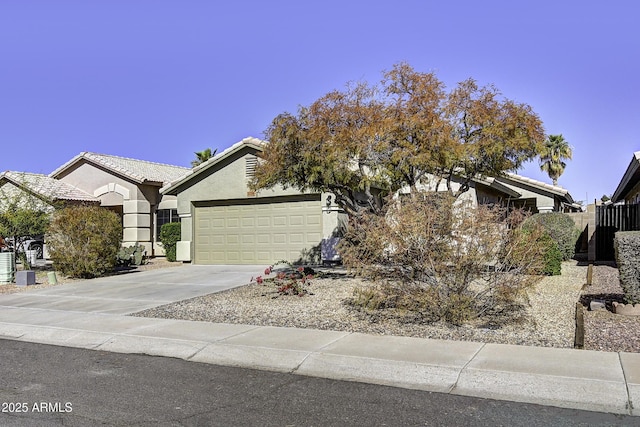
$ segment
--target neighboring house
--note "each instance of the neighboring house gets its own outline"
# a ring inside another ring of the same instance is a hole
[[[528,209],[529,208],[533,213],[554,212],[576,212],[581,210],[581,206],[574,201],[568,190],[556,185],[547,184],[530,178],[511,173],[509,173],[495,179],[521,195],[513,201]]]
[[[19,191],[26,191],[40,199],[45,207],[53,209],[53,205],[76,203],[94,203],[114,211],[121,217],[123,228],[123,245],[143,244],[149,256],[164,255],[164,251],[158,240],[160,227],[165,223],[180,221],[177,212],[177,199],[173,196],[160,196],[159,189],[164,185],[189,172],[190,168],[157,163],[109,155],[84,152],[78,155],[48,175],[35,174],[19,172],[4,172],[0,177],[0,189],[8,193]]]
[[[22,193],[28,194],[38,201],[39,206],[47,210],[53,210],[53,206],[60,204],[94,203],[99,204],[100,200],[92,195],[64,182],[55,179],[46,175],[30,173],[9,171],[6,171],[0,174],[0,193],[3,199],[6,197],[11,198]]]
[[[335,203],[335,197],[329,193],[305,193],[280,187],[254,192],[247,186],[253,176],[260,153],[266,141],[248,137],[193,169],[84,151],[48,175],[8,172],[0,175],[0,189],[28,191],[50,204],[54,202],[77,203],[96,203],[121,215],[123,228],[123,245],[144,244],[150,256],[165,255],[158,241],[160,227],[167,222],[181,222],[181,239],[177,247],[177,260],[203,264],[271,264],[279,260],[309,262],[320,261],[322,251],[330,247],[346,220],[346,215]],[[567,211],[577,208],[567,190],[513,174],[501,177],[472,180],[469,191],[460,196],[476,203],[499,203],[509,206],[524,207],[534,212]],[[332,255],[324,252],[322,260],[333,260]]]
[[[99,200],[101,206],[111,209],[121,216],[123,227],[123,246],[142,244],[147,248],[147,254],[151,256],[164,254],[162,247],[158,244],[159,230],[164,223],[177,221],[177,199],[171,196],[161,196],[159,191],[162,186],[192,170],[189,168],[90,152],[82,152],[50,174],[51,178],[84,192]]]
[[[633,157],[615,191],[612,196],[611,200],[613,203],[634,204],[640,204],[640,151],[633,153]]]
[[[469,184],[469,190],[459,196],[459,200],[469,202],[473,205],[484,204],[499,204],[510,207],[523,208],[533,213],[552,212],[571,212],[580,210],[580,206],[574,202],[568,190],[525,177],[511,173],[508,173],[500,177],[473,178]],[[437,183],[435,178],[426,179],[426,184],[421,184],[418,188],[428,191],[447,191],[446,184],[442,181]],[[452,182],[452,190],[457,192],[460,187],[461,178],[453,177]],[[401,193],[409,193],[409,188],[404,188]]]
[[[177,209],[182,225],[182,240],[178,242],[177,259],[198,264],[271,264],[279,260],[296,261],[319,260],[322,244],[335,236],[347,216],[334,203],[334,197],[329,193],[301,193],[296,190],[277,187],[272,190],[251,191],[247,185],[253,176],[258,154],[263,150],[265,141],[249,137],[237,143],[160,190],[163,197],[172,196],[177,198]],[[535,212],[573,210],[573,200],[566,189],[511,174],[500,178],[473,179],[470,190],[462,195],[476,203],[499,203],[525,207]],[[439,191],[444,189],[442,182]]]
[[[45,175],[40,174],[6,171],[0,174],[0,204],[16,201],[26,206],[53,212],[54,207],[66,206],[76,204],[99,204],[101,200],[70,185]],[[24,236],[29,238],[22,243],[22,249],[36,250],[37,258],[46,256],[45,246],[42,236]]]

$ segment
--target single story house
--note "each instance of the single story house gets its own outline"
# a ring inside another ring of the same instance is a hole
[[[611,199],[612,203],[632,204],[636,204],[640,203],[640,151],[634,153],[632,158]]]
[[[0,198],[3,201],[21,197],[23,193],[29,195],[31,200],[35,202],[41,208],[53,210],[53,205],[62,204],[92,203],[99,204],[100,200],[92,195],[64,182],[55,179],[47,175],[31,173],[10,171],[5,171],[0,174]]]
[[[581,210],[580,205],[575,202],[567,189],[556,185],[549,184],[526,177],[512,173],[506,173],[505,175],[494,179],[520,194],[518,197],[512,200],[518,205],[530,209],[533,213],[556,212],[575,212]]]
[[[163,197],[177,197],[177,212],[181,221],[181,239],[177,247],[177,259],[198,264],[261,264],[268,265],[280,260],[292,261],[319,261],[323,246],[333,238],[344,223],[347,215],[334,203],[335,197],[329,193],[301,193],[294,189],[277,188],[253,192],[248,185],[253,176],[258,157],[266,142],[249,136],[159,190]],[[529,208],[534,212],[561,211],[576,207],[567,190],[513,174],[498,178],[474,179],[470,190],[463,195],[478,203],[508,203]]]
[[[67,203],[94,203],[114,211],[123,219],[123,245],[143,244],[150,256],[165,255],[158,240],[160,227],[167,222],[181,222],[181,239],[177,248],[177,260],[203,264],[270,264],[280,260],[295,262],[315,262],[334,259],[335,253],[329,253],[339,231],[345,225],[346,215],[335,203],[335,197],[329,193],[301,192],[280,187],[254,192],[249,187],[260,154],[266,142],[249,136],[194,169],[90,152],[82,152],[48,175],[8,172],[0,174],[0,189],[19,189],[37,195],[44,201],[63,201]],[[567,211],[576,207],[567,190],[514,174],[508,174],[498,178],[479,178],[472,180],[470,189],[461,197],[470,198],[475,203],[498,203],[527,208],[534,212]]]
[[[160,227],[165,223],[178,221],[177,210],[177,198],[172,196],[161,196],[159,191],[162,186],[184,175],[192,169],[189,168],[90,152],[82,152],[48,175],[33,174],[18,172],[6,172],[0,175],[0,189],[23,190],[35,195],[52,205],[55,201],[94,203],[114,211],[121,217],[123,228],[123,246],[141,244],[145,246],[149,256],[164,255],[164,250],[158,240]]]
[[[249,188],[248,183],[252,179],[259,153],[263,150],[264,141],[249,136],[160,190],[163,197],[172,196],[177,198],[177,211],[182,224],[182,238],[177,247],[177,260],[190,261],[199,264],[258,264],[269,265],[280,260],[295,262],[311,262],[320,260],[321,245],[323,238],[331,237],[339,226],[339,218],[344,216],[328,194],[314,193],[301,193],[297,190],[278,187],[256,193]]]
[[[473,178],[469,184],[469,190],[460,196],[460,200],[469,202],[473,205],[484,204],[499,204],[519,208],[523,208],[533,213],[554,212],[572,212],[580,210],[580,206],[576,204],[570,194],[566,189],[512,173],[507,173],[503,176],[497,177]],[[445,182],[436,182],[435,177],[427,180],[419,188],[429,191],[447,191]],[[452,191],[458,191],[463,180],[455,176],[452,180]],[[409,192],[408,186],[399,192],[403,193]]]
[[[164,255],[164,251],[158,241],[160,227],[165,223],[177,221],[176,215],[177,199],[171,196],[162,197],[158,191],[165,184],[189,172],[190,168],[164,164],[110,155],[99,154],[90,152],[82,152],[51,173],[49,176],[91,195],[100,200],[100,205],[116,212],[122,218],[123,232],[123,246],[141,244],[146,247],[148,256]]]

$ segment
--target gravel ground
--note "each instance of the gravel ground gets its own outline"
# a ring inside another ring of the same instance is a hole
[[[314,294],[302,297],[278,296],[273,286],[252,284],[226,291],[158,307],[134,314],[141,317],[155,317],[226,323],[238,323],[348,331],[386,335],[394,335],[566,348],[573,348],[575,331],[575,302],[580,300],[584,305],[584,348],[590,350],[640,352],[640,317],[617,315],[610,311],[612,301],[622,301],[622,290],[619,284],[617,269],[610,265],[594,265],[592,285],[581,289],[586,281],[587,268],[572,261],[563,263],[562,276],[544,277],[528,293],[528,301],[510,324],[480,323],[457,327],[440,323],[428,325],[403,323],[383,316],[371,317],[349,307],[343,302],[351,297],[355,287],[366,288],[375,284],[351,277],[339,269],[323,278],[314,279],[310,288]],[[12,284],[0,284],[0,294],[22,292],[52,286],[59,286],[80,280],[57,275],[58,285],[49,284],[47,278],[50,267],[37,269],[36,285],[21,288]],[[164,258],[153,258],[148,264],[135,268],[141,271],[178,266],[183,264],[167,262]],[[605,300],[608,310],[588,311],[589,301],[594,299]]]
[[[611,310],[611,305],[613,301],[623,302],[623,292],[620,286],[617,269],[611,265],[594,265],[592,284],[585,288],[581,301],[587,308],[591,300],[601,300],[606,302],[607,310],[584,311],[585,338],[584,349],[608,351],[640,352],[640,316],[629,316],[614,314]]]
[[[301,297],[293,296],[278,296],[272,284],[251,284],[223,292],[195,298],[143,311],[135,316],[179,319],[200,321],[335,330],[375,334],[461,340],[552,347],[573,348],[575,336],[575,302],[580,298],[580,291],[586,276],[586,267],[579,266],[574,262],[563,263],[562,276],[544,277],[528,293],[528,302],[518,315],[516,321],[497,326],[494,318],[490,325],[479,323],[458,327],[441,323],[431,324],[411,324],[380,316],[372,317],[350,307],[343,302],[353,295],[354,288],[374,286],[374,284],[339,273],[329,274],[325,277],[314,279],[310,287],[313,294]]]

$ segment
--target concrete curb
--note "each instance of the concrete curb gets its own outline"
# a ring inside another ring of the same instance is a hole
[[[79,313],[31,309],[10,309],[10,317],[5,310],[0,321],[0,338],[105,351],[171,357],[197,362],[291,373],[302,375],[385,385],[436,392],[612,413],[638,415],[640,411],[634,409],[634,402],[640,402],[640,353],[611,353],[583,350],[548,348],[370,335],[356,333],[244,325],[220,324],[174,320],[141,318],[107,314]],[[36,324],[25,324],[26,317]]]

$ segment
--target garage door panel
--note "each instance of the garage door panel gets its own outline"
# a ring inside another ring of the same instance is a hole
[[[321,241],[322,231],[321,204],[320,200],[311,201],[307,200],[252,204],[254,200],[247,200],[245,204],[223,206],[197,207],[195,211],[195,262],[201,264],[269,264],[279,260],[298,261],[304,253],[309,253],[312,247],[317,247]]]
[[[306,219],[306,224],[309,226],[317,226],[321,225],[321,217],[317,215],[307,215],[305,219]]]
[[[241,221],[241,225],[243,228],[250,227],[255,227],[256,219],[257,218],[251,217],[243,217]]]
[[[273,253],[274,261],[269,261],[270,263],[273,262],[281,261],[282,260],[289,261],[289,254],[286,250],[283,250],[279,251],[273,251]]]
[[[272,219],[273,228],[274,227],[286,227],[287,225],[287,217],[283,215],[278,215],[280,216],[274,216]]]
[[[289,243],[294,244],[304,243],[305,237],[303,233],[291,233],[289,236]]]
[[[303,215],[291,215],[289,218],[289,225],[292,226],[302,226],[305,224],[305,220]]]
[[[261,216],[256,219],[256,226],[259,228],[271,227],[271,219],[272,218],[268,217]]]

